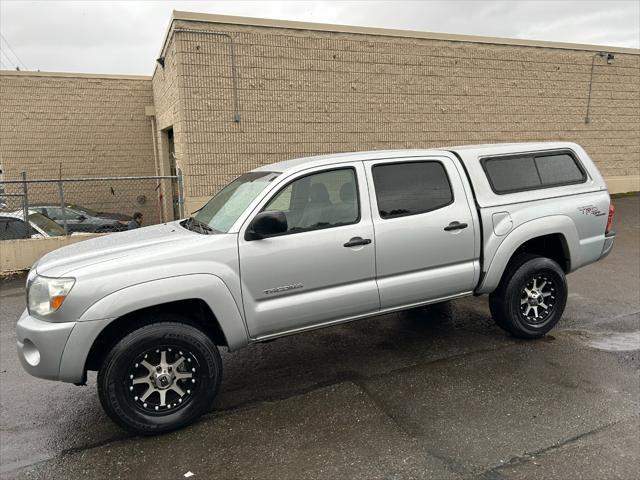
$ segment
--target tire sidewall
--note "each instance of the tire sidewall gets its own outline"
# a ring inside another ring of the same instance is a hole
[[[148,325],[132,332],[117,343],[108,355],[98,376],[98,385],[101,403],[111,418],[118,424],[130,432],[145,435],[156,434],[180,428],[192,422],[210,408],[219,389],[222,373],[222,366],[218,349],[203,332],[192,326],[184,324],[167,322]],[[199,384],[188,404],[166,415],[159,416],[146,414],[134,405],[129,397],[128,380],[129,369],[137,357],[142,353],[162,345],[173,345],[187,349],[195,355],[200,365]]]

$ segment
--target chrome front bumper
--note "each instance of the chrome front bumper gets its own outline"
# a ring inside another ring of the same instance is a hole
[[[66,344],[77,322],[46,322],[30,316],[25,309],[17,324],[17,347],[19,359],[24,369],[30,374],[36,377],[52,380],[60,380],[60,365]]]

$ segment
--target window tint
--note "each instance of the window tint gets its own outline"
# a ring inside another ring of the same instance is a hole
[[[64,215],[61,207],[47,207],[46,212],[46,216],[53,220],[57,220],[61,221],[65,219],[68,220],[75,220],[79,219],[80,215],[78,212],[68,208],[65,208]]]
[[[440,208],[451,203],[453,199],[451,187],[443,165],[439,162],[431,161],[427,162],[417,162],[397,163],[374,166],[372,170],[380,217],[384,219],[401,216],[419,214]]]
[[[95,217],[99,216],[98,212],[87,207],[83,207],[78,205],[72,204],[66,206],[68,209],[72,209],[86,216]]]
[[[487,176],[494,191],[499,194],[521,191],[582,182],[586,180],[586,176],[574,157],[568,153],[558,153],[550,154],[534,154],[494,158],[489,158],[482,161]]]
[[[0,239],[4,240],[29,238],[30,234],[25,223],[21,220],[9,218],[0,218]]]
[[[278,210],[284,212],[288,223],[288,233],[293,233],[356,223],[359,221],[359,207],[355,171],[351,168],[330,171],[306,176],[296,180],[279,192],[267,205],[264,210]]]
[[[584,180],[584,175],[572,157],[568,153],[560,154],[540,156],[535,156],[535,161],[543,184],[547,185],[562,184],[580,182]]]
[[[12,239],[9,237],[8,224],[8,219],[2,218],[0,218],[0,240],[5,240]]]
[[[537,172],[533,157],[529,156],[522,156],[520,157],[512,157],[489,159],[485,161],[485,169],[495,191],[498,192],[504,192],[529,189],[542,186]]]

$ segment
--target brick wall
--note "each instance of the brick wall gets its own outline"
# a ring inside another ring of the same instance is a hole
[[[585,123],[593,51],[450,41],[176,20],[173,28],[227,32],[233,37],[236,51],[241,122],[235,124],[229,41],[223,36],[177,31],[168,39],[177,61],[175,86],[179,100],[181,131],[179,158],[186,173],[186,195],[194,208],[234,177],[258,165],[305,155],[373,149],[419,148],[471,143],[549,140],[571,140],[583,145],[609,180],[640,175],[640,55],[616,52],[612,66],[600,57],[595,58],[590,123]]]
[[[154,148],[150,118],[145,115],[145,106],[153,105],[151,78],[145,77],[124,77],[76,74],[65,74],[3,71],[0,75],[0,158],[5,180],[17,179],[22,171],[26,171],[29,178],[63,178],[155,175]],[[102,210],[114,210],[129,214],[136,209],[147,213],[149,221],[154,221],[158,209],[152,205],[157,195],[151,181],[137,182],[121,182],[114,185],[99,184],[95,182],[84,184],[70,184],[66,200]],[[58,199],[56,185],[34,186],[30,190],[30,203],[49,203]]]
[[[61,164],[63,177],[123,175],[154,175],[153,145],[150,121],[145,115],[145,106],[154,105],[150,78],[137,79],[87,75],[62,75],[39,73],[3,71],[0,75],[0,155],[6,177],[17,177],[21,171],[27,171],[30,177],[58,176]]]

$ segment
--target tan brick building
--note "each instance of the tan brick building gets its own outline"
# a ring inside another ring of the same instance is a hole
[[[599,166],[613,192],[640,191],[640,50],[634,49],[437,34],[174,12],[152,78],[1,72],[0,158],[7,178],[23,170],[45,171],[62,167],[66,175],[84,175],[108,171],[113,174],[167,174],[177,167],[184,173],[187,212],[192,211],[236,175],[259,165],[293,157],[333,152],[397,148],[418,148],[469,143],[548,140],[571,140],[583,145]]]

